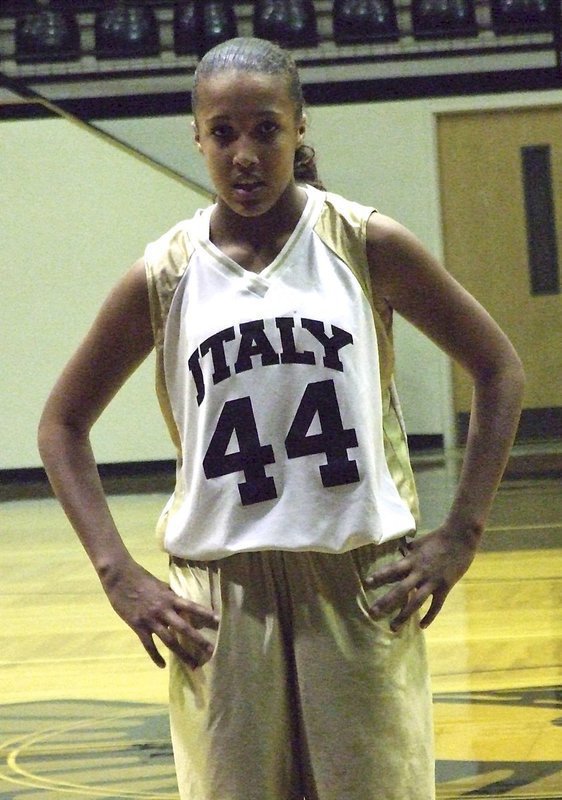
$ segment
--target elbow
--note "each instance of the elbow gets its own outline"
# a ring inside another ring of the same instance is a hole
[[[522,399],[526,384],[526,376],[523,364],[519,359],[519,365],[518,374],[517,378],[521,397]]]
[[[526,382],[525,370],[523,363],[515,350],[511,347],[507,354],[490,367],[484,369],[476,379],[476,388],[491,396],[515,409],[521,409]]]
[[[37,432],[37,444],[38,450],[41,460],[45,466],[47,466],[51,455],[57,448],[57,442],[61,439],[64,426],[51,415],[46,407],[39,421]]]
[[[53,434],[53,422],[48,411],[48,405],[43,410],[37,428],[36,435],[36,439],[39,455],[44,463],[44,455],[47,451]]]
[[[49,460],[49,456],[56,444],[57,438],[56,431],[56,427],[51,424],[47,421],[41,418],[37,431],[37,448],[42,462],[46,467]]]
[[[71,444],[77,445],[89,439],[89,429],[78,424],[73,420],[64,416],[52,403],[48,401],[41,416],[37,429],[36,439],[39,454],[43,464],[46,468],[60,457],[62,452]]]
[[[511,385],[513,394],[522,401],[526,383],[526,376],[523,362],[515,350],[513,350],[510,358],[504,368],[504,371],[507,379]]]

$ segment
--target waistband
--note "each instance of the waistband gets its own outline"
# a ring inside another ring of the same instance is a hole
[[[242,551],[219,559],[207,560],[199,560],[169,554],[169,564],[184,568],[189,567],[206,568],[212,565],[220,565],[224,560],[243,556],[254,557],[259,554],[263,555],[269,553],[275,558],[274,554],[298,557],[299,556],[342,557],[348,554],[354,554],[359,557],[363,555],[368,556],[375,551],[376,555],[380,556],[398,549],[405,555],[408,551],[408,544],[412,537],[405,536],[383,542],[379,544],[371,543],[339,553],[311,550],[284,550]]]

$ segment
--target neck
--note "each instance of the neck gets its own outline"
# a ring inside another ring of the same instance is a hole
[[[219,246],[223,243],[231,241],[246,242],[257,247],[262,247],[277,241],[282,237],[290,235],[298,222],[306,203],[307,197],[304,189],[291,182],[274,206],[267,212],[259,216],[245,217],[236,213],[225,203],[219,198],[211,218],[211,240]]]

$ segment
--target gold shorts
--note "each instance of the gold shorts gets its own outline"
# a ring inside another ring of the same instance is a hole
[[[171,732],[181,800],[422,800],[434,799],[433,732],[430,689],[423,634],[414,618],[397,633],[390,631],[388,620],[374,621],[367,610],[382,590],[366,589],[364,579],[379,565],[402,557],[399,541],[376,546],[371,545],[341,554],[275,551],[243,553],[210,563],[190,562],[183,566],[171,565],[171,588],[180,595],[220,613],[219,632],[203,631],[211,640],[216,637],[216,649],[210,661],[194,671],[171,655],[170,684]]]

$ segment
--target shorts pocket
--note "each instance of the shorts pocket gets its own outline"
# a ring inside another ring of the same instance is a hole
[[[389,564],[395,563],[404,558],[406,551],[403,539],[399,539],[379,545],[372,545],[353,551],[358,577],[358,604],[365,618],[373,628],[391,637],[400,637],[403,627],[395,632],[390,626],[392,619],[399,613],[398,609],[387,616],[377,619],[371,615],[370,610],[377,600],[391,590],[394,584],[387,584],[374,588],[367,585],[367,579],[377,570]]]
[[[184,566],[180,566],[173,563],[170,566],[170,586],[174,592],[183,598],[215,612],[219,617],[219,624],[218,629],[203,627],[197,629],[205,638],[214,645],[214,652],[202,666],[212,662],[215,656],[218,645],[221,621],[220,569],[214,566],[211,567],[201,563],[194,564],[189,563]],[[179,635],[178,639],[187,652],[190,652],[190,646],[185,637]]]

